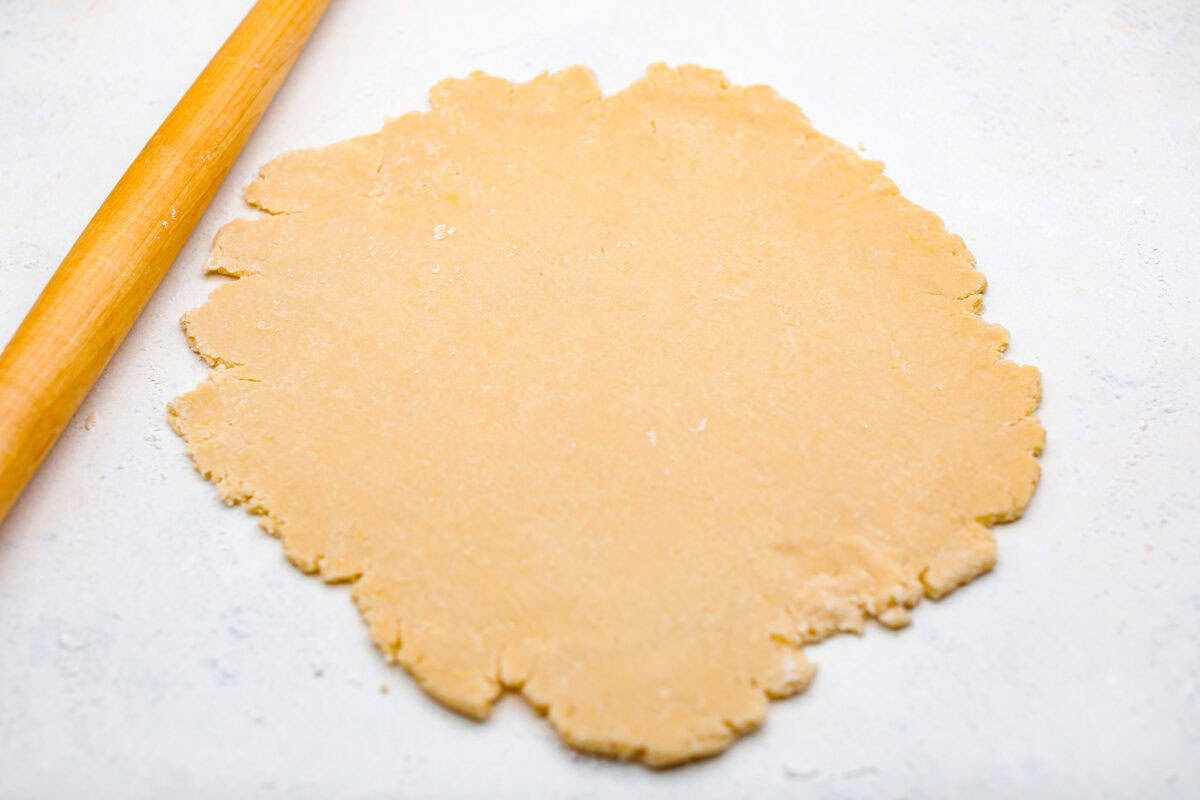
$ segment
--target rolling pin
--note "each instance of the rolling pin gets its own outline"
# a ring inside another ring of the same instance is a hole
[[[177,255],[327,7],[330,0],[259,0],[209,63],[136,158],[83,231],[0,356],[0,523],[4,518],[128,332]]]

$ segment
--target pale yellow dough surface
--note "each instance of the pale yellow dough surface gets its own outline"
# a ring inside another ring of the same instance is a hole
[[[839,631],[858,631],[868,615],[899,627],[922,595],[938,597],[994,565],[992,524],[1017,517],[1037,483],[1039,373],[1001,358],[1007,334],[977,316],[984,280],[962,242],[936,216],[907,201],[874,163],[813,130],[801,112],[766,86],[734,87],[717,71],[654,66],[643,81],[603,99],[590,71],[576,67],[520,85],[480,74],[435,86],[432,111],[401,116],[375,135],[282,156],[266,166],[247,199],[273,216],[227,224],[216,239],[212,268],[236,277],[183,321],[194,347],[217,367],[208,382],[172,403],[171,416],[200,468],[228,500],[248,503],[301,569],[349,582],[376,645],[441,702],[479,718],[506,689],[522,693],[573,747],[663,765],[714,753],[763,720],[768,699],[794,694],[814,675],[799,647]]]

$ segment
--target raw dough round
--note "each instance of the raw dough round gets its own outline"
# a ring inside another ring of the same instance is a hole
[[[246,502],[281,539],[292,562],[331,581],[350,581],[374,642],[434,696],[462,713],[482,718],[505,688],[522,693],[578,749],[664,765],[717,752],[764,717],[767,699],[792,694],[814,673],[799,647],[839,631],[859,631],[867,615],[898,627],[922,595],[938,597],[993,566],[992,524],[1017,517],[1038,481],[1038,372],[1001,359],[1006,333],[978,317],[984,281],[963,243],[934,215],[904,199],[875,163],[814,131],[800,111],[765,86],[736,87],[715,71],[654,66],[643,81],[603,99],[590,71],[578,67],[518,85],[481,74],[438,84],[431,111],[397,118],[377,134],[280,157],[266,166],[247,199],[273,216],[227,224],[216,240],[212,269],[236,277],[183,322],[194,348],[217,367],[209,381],[172,403],[171,416],[201,470],[231,502]]]

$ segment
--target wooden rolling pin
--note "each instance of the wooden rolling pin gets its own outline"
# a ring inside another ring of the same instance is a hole
[[[183,245],[327,7],[329,0],[259,0],[154,134],[84,230],[0,356],[0,522],[4,518],[128,332]]]

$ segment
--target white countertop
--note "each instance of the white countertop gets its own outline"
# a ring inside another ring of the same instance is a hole
[[[0,532],[0,798],[402,797],[1023,798],[1200,797],[1200,157],[1200,7],[1190,0],[1147,2],[844,2],[521,2],[338,0],[139,323]],[[999,568],[943,601],[922,603],[909,630],[842,637],[809,650],[821,671],[805,695],[772,705],[766,726],[714,760],[662,773],[574,754],[522,703],[509,697],[485,725],[446,712],[374,652],[346,590],[300,575],[246,512],[224,508],[165,423],[165,403],[205,377],[176,322],[219,282],[202,274],[213,232],[232,217],[251,215],[239,195],[258,167],[277,153],[376,130],[386,117],[425,106],[425,91],[440,78],[480,68],[516,80],[579,62],[593,67],[606,91],[619,90],[657,60],[720,67],[737,83],[768,82],[802,107],[818,128],[881,159],[906,195],[938,212],[967,242],[990,281],[986,317],[1011,329],[1013,357],[1044,371],[1044,481],[1022,522],[998,528]],[[109,189],[251,3],[247,1],[0,0],[0,343],[7,338]]]

